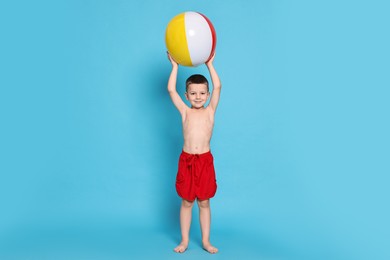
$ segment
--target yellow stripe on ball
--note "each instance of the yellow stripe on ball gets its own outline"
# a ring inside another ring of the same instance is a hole
[[[169,23],[166,30],[165,38],[166,44],[168,51],[174,60],[180,64],[186,66],[191,66],[193,65],[191,61],[190,54],[188,49],[188,45],[186,37],[185,18],[185,12],[174,17]]]

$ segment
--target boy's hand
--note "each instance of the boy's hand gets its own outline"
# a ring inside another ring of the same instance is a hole
[[[178,66],[178,64],[172,57],[168,51],[167,52],[168,58],[171,63],[173,67]]]
[[[214,60],[215,56],[215,51],[214,53],[208,62],[206,62],[206,66],[208,66],[212,64]]]

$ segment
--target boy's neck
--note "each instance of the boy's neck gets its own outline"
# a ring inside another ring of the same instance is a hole
[[[198,110],[204,109],[206,107],[203,106],[198,108],[191,106],[191,109]]]

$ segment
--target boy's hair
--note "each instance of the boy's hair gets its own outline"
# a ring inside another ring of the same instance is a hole
[[[186,92],[188,92],[188,88],[190,84],[205,84],[207,86],[207,90],[209,93],[209,86],[208,81],[203,75],[199,74],[195,74],[191,76],[186,80]]]

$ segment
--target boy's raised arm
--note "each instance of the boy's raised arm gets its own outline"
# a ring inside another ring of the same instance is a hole
[[[187,106],[183,101],[180,96],[177,92],[176,88],[176,84],[178,71],[178,63],[176,63],[170,55],[168,52],[168,57],[170,61],[172,64],[172,70],[168,81],[168,85],[167,88],[170,95],[172,101],[181,114],[183,115],[187,107]]]
[[[215,111],[218,105],[219,100],[220,96],[221,88],[221,84],[220,79],[213,65],[214,58],[215,56],[215,52],[213,56],[206,64],[206,65],[209,71],[212,81],[213,87],[212,94],[210,99],[209,106]]]

